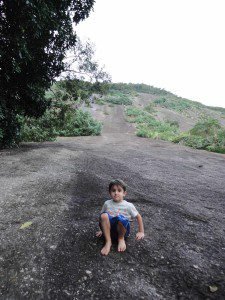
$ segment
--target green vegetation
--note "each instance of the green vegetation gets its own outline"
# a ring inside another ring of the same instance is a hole
[[[67,80],[61,80],[56,82],[52,85],[50,90],[47,91],[45,96],[50,102],[55,101],[60,101],[62,102],[69,101],[78,107],[82,102],[90,103],[90,98],[93,93],[98,93],[102,95],[107,92],[107,90],[106,83],[97,83],[99,84],[88,82],[90,81],[84,81],[76,78],[72,79],[70,78],[65,79]],[[102,98],[98,98],[100,99],[94,100],[99,102],[104,102]]]
[[[151,114],[154,114],[156,112],[155,105],[154,103],[149,103],[148,105],[144,107],[144,110]]]
[[[176,143],[180,143],[193,148],[199,149],[203,149],[214,152],[225,153],[225,129],[219,124],[218,120],[212,119],[213,118],[204,119],[197,123],[190,131],[183,133],[179,133],[179,126],[178,122],[174,121],[167,121],[161,122],[155,119],[152,115],[145,110],[135,107],[130,106],[126,110],[127,121],[137,123],[136,130],[137,136],[150,138],[157,139],[167,140]]]
[[[157,88],[149,85],[143,84],[139,84],[127,83],[129,84],[123,83],[112,83],[109,85],[110,89],[111,90],[118,91],[131,94],[135,92],[138,93],[145,93],[150,94],[163,96],[166,95],[174,95],[169,92],[168,92],[163,89]]]
[[[136,134],[141,137],[146,137],[155,139],[159,139],[172,141],[174,137],[178,134],[179,130],[178,124],[176,124],[172,122],[167,121],[165,122],[161,122],[155,119],[151,114],[146,111],[139,108],[133,107],[128,107],[126,110],[127,119],[129,122],[133,122],[138,124],[137,126],[137,130]]]
[[[81,110],[79,108],[84,101],[89,103],[89,96],[94,92],[96,92],[96,85],[89,82],[82,81],[77,79],[60,80],[53,84],[52,88],[46,92],[46,96],[51,104],[42,117],[37,118],[19,115],[17,116],[20,127],[20,134],[17,140],[26,142],[31,141],[39,142],[46,141],[51,141],[55,140],[57,136],[73,136],[96,135],[100,135],[102,126],[100,122],[94,120],[90,114]],[[102,87],[98,85],[99,91]]]
[[[37,118],[19,115],[17,116],[20,127],[20,134],[18,138],[19,141],[31,141],[40,142],[48,140],[49,141],[55,140],[56,136],[68,136],[99,135],[101,132],[102,124],[92,118],[90,114],[81,110],[79,108],[84,101],[89,103],[89,96],[96,91],[96,85],[89,82],[82,81],[77,79],[71,80],[62,80],[57,82],[52,86],[51,90],[47,91],[46,96],[49,100],[51,104],[49,108],[45,111],[44,115],[39,118]],[[101,91],[101,88],[98,84],[98,87]]]
[[[199,122],[189,131],[185,133],[183,133],[177,136],[173,141],[173,142],[178,143],[182,143],[187,146],[198,149],[202,149],[215,152],[224,153],[225,153],[225,128],[222,127],[217,120],[210,118],[206,119]]]
[[[225,117],[225,108],[220,107],[206,106],[205,107],[207,108],[211,110],[212,110],[223,113]]]
[[[116,91],[110,89],[110,90],[109,94],[104,97],[103,99],[104,101],[112,104],[123,105],[130,105],[132,104],[132,100],[131,96],[126,94],[126,93],[118,91],[114,90]],[[109,87],[110,88],[110,84]]]
[[[169,109],[174,110],[179,112],[183,112],[189,110],[200,109],[204,107],[202,104],[197,102],[185,99],[180,97],[174,96],[173,97],[169,96],[167,97],[161,97],[154,100],[153,102],[156,106],[160,106]]]
[[[37,142],[48,141],[54,141],[57,136],[79,136],[96,135],[100,135],[102,126],[102,124],[93,119],[91,115],[87,112],[80,110],[70,109],[72,108],[68,109],[64,114],[63,119],[60,118],[60,111],[52,110],[46,110],[45,114],[41,117],[37,119],[29,117],[19,117],[19,123],[21,127],[20,134],[20,141],[30,142],[31,141]]]
[[[110,93],[120,92],[127,96],[131,99],[135,97],[139,96],[139,93],[143,93],[148,94],[154,97],[152,101],[145,107],[145,110],[151,114],[153,114],[157,111],[157,107],[167,108],[167,109],[175,111],[184,115],[187,117],[192,117],[193,115],[199,119],[206,118],[210,117],[210,112],[208,109],[219,112],[221,118],[225,118],[225,109],[221,108],[213,107],[212,108],[204,105],[198,102],[189,100],[175,95],[163,89],[155,88],[155,87],[143,84],[134,84],[128,83],[130,84],[120,83],[109,83],[109,89]]]
[[[38,118],[30,117],[18,116],[18,122],[20,125],[20,141],[29,142],[33,142],[54,141],[57,135],[57,133],[54,126],[55,122],[56,122],[54,114],[48,110],[46,110],[46,111],[42,117]]]
[[[176,96],[176,95],[163,89],[158,88],[148,85],[144,84],[120,83],[110,83],[109,86],[110,91],[116,91],[133,96],[138,96],[138,93],[144,93],[153,95],[157,97],[150,105],[151,105],[153,109],[158,106],[170,109],[179,112],[187,114],[190,111],[195,111],[204,118],[208,116],[204,109],[208,109],[219,112],[221,113],[221,117],[225,116],[225,108],[215,107],[206,106],[196,101],[191,101],[191,100]]]
[[[169,123],[165,122],[162,122],[155,120],[150,123],[144,124],[140,124],[137,128],[137,136],[163,140],[172,141],[178,132],[178,130],[177,126],[174,126]]]
[[[0,80],[1,84],[0,95],[0,110],[3,117],[0,120],[1,135],[0,142],[0,148],[7,147],[13,147],[18,141],[20,126],[17,115],[22,115],[30,117],[41,117],[50,104],[48,100],[44,97],[45,91],[49,88],[53,81],[61,72],[67,68],[67,64],[63,61],[66,51],[76,44],[76,34],[73,28],[73,22],[77,24],[88,16],[94,2],[93,0],[76,1],[70,0],[54,1],[38,1],[30,0],[28,1],[1,1],[0,38]]]
[[[171,126],[175,126],[175,127],[179,128],[179,123],[176,121],[166,120],[165,122],[171,125]]]
[[[136,107],[131,106],[133,107],[128,107],[126,110],[126,115],[128,116],[127,121],[134,123],[142,123],[149,122],[151,118],[152,120],[153,118],[148,112]]]
[[[95,103],[99,105],[105,105],[106,103],[103,99],[99,98],[95,100]]]
[[[78,45],[78,50],[82,52],[81,58],[84,59],[84,55],[87,55],[85,62],[85,67],[83,66],[83,71],[87,69],[87,73],[91,78],[91,72],[95,80],[101,79],[104,82],[94,81],[93,83],[76,78],[67,77],[67,79],[55,82],[45,93],[45,100],[48,104],[48,109],[46,109],[43,115],[39,117],[29,116],[22,112],[16,115],[15,123],[17,127],[17,134],[13,137],[17,144],[22,141],[52,141],[58,136],[96,135],[99,135],[101,131],[101,124],[93,119],[88,113],[83,113],[78,109],[84,101],[88,105],[90,105],[90,97],[93,93],[97,93],[101,95],[106,92],[108,88],[107,83],[109,76],[104,72],[102,68],[98,69],[98,64],[89,60],[92,56],[92,49],[90,49],[86,46],[81,46],[80,41]],[[0,129],[0,144],[3,137],[3,131]],[[92,66],[91,71],[89,69],[90,65]],[[84,47],[84,53],[81,51]]]

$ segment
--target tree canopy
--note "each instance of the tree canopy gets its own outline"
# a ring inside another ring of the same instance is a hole
[[[71,47],[69,52],[65,60],[66,67],[64,71],[64,75],[68,78],[73,79],[77,79],[94,83],[111,82],[111,76],[104,70],[104,66],[100,66],[98,62],[96,61],[95,56],[95,47],[93,43],[89,40],[82,42],[78,36],[77,38],[75,46]]]
[[[0,91],[0,147],[10,146],[16,143],[19,130],[19,124],[16,119],[17,114],[37,117],[42,115],[50,103],[44,96],[46,90],[52,83],[54,79],[64,70],[66,66],[63,59],[67,50],[76,44],[76,35],[73,29],[73,23],[77,24],[88,16],[95,0],[42,0],[38,1],[34,0],[4,0],[0,2],[0,80],[1,84]]]

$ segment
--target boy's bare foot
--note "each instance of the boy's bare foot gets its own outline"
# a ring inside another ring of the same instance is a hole
[[[110,242],[106,242],[105,246],[102,248],[101,253],[101,254],[106,256],[107,255],[109,254],[111,247],[112,243]]]
[[[126,250],[126,244],[124,239],[118,239],[118,252],[122,252]]]

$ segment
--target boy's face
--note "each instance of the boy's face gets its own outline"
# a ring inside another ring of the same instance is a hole
[[[114,185],[111,187],[110,194],[112,198],[115,202],[121,202],[126,194],[126,193],[121,186],[117,185]]]

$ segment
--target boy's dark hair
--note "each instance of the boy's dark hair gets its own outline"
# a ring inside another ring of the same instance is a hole
[[[124,191],[125,193],[126,189],[126,185],[123,181],[119,179],[114,179],[116,180],[112,180],[109,184],[109,191],[110,193],[111,189],[114,185],[118,185],[118,186],[122,187],[122,188]]]

